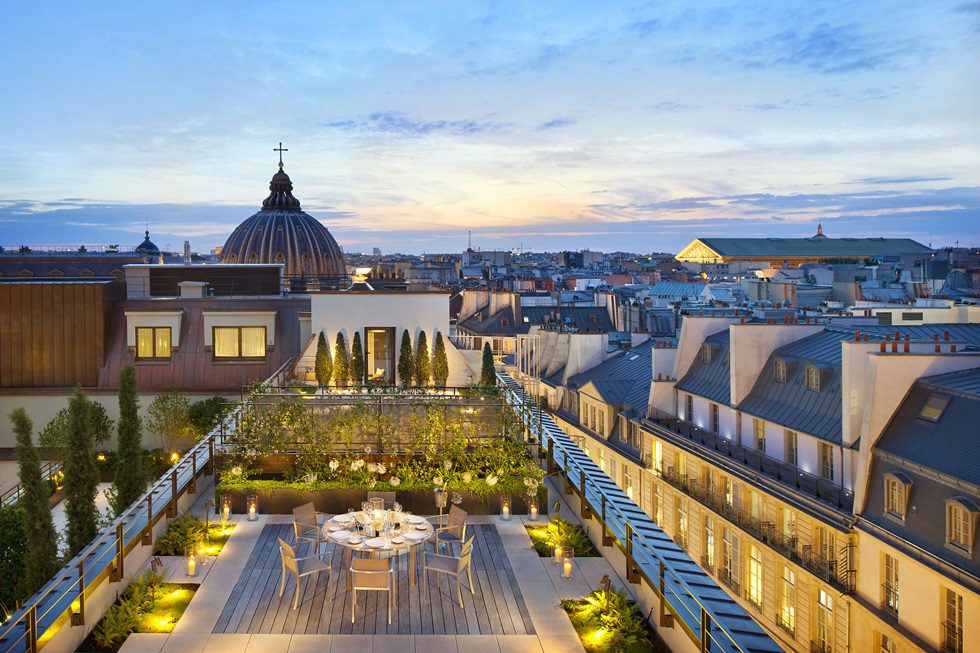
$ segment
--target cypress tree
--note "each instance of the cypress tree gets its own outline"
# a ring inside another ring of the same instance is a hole
[[[359,331],[355,331],[352,338],[351,355],[349,370],[349,378],[351,383],[356,387],[363,385],[364,362],[364,356]]]
[[[496,380],[493,353],[489,342],[485,342],[483,350],[480,381],[480,385],[486,387],[491,387],[495,386]]]
[[[333,374],[338,386],[346,387],[349,374],[349,353],[347,347],[345,338],[343,332],[338,332],[335,344],[334,353],[334,367]]]
[[[11,412],[10,417],[16,437],[16,449],[19,462],[19,479],[24,492],[20,503],[24,510],[24,525],[28,545],[24,559],[26,594],[31,596],[58,571],[57,538],[53,523],[47,488],[42,477],[40,456],[32,441],[33,424],[22,407]]]
[[[129,364],[120,369],[119,392],[118,396],[120,416],[117,427],[117,444],[118,460],[114,483],[116,491],[115,513],[117,517],[141,496],[147,484],[142,465],[141,422],[139,415],[139,404],[135,368]]]
[[[324,333],[321,331],[318,338],[315,362],[315,377],[320,387],[326,387],[329,383],[332,373],[332,363],[329,348]]]
[[[428,385],[430,379],[431,359],[425,331],[420,331],[416,346],[415,369],[415,377],[416,383],[419,387]]]
[[[441,389],[445,388],[449,373],[448,359],[444,342],[441,332],[436,332],[432,365],[432,374],[435,385]]]
[[[97,536],[97,511],[95,506],[98,478],[94,447],[94,440],[89,417],[89,402],[81,386],[76,386],[74,393],[69,402],[69,421],[68,436],[69,446],[64,464],[64,493],[66,507],[65,512],[68,524],[67,557],[72,558]]]
[[[398,374],[402,387],[407,387],[411,385],[415,372],[415,362],[413,356],[411,338],[407,329],[405,329],[402,336],[398,364]]]

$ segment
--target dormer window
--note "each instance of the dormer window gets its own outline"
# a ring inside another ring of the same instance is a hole
[[[951,397],[939,394],[931,394],[917,416],[921,419],[935,423],[939,421],[951,401]]]
[[[884,488],[885,492],[884,499],[884,509],[886,514],[890,516],[905,521],[909,496],[912,485],[911,477],[902,472],[893,472],[884,474]]]
[[[701,354],[702,364],[711,364],[713,357],[713,346],[706,344],[702,345]]]
[[[821,372],[819,368],[812,366],[806,366],[806,384],[807,390],[819,392],[821,384]]]
[[[973,501],[965,497],[957,496],[946,500],[946,543],[948,548],[967,555],[972,555],[977,519],[980,509]]]
[[[786,361],[777,358],[774,363],[774,380],[778,383],[786,383],[787,373],[787,366]]]
[[[505,317],[503,318],[501,318],[501,325],[504,327],[508,327],[509,325],[509,319]]]

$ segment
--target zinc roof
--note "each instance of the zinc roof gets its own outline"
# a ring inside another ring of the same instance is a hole
[[[729,257],[751,257],[779,259],[790,257],[848,257],[859,258],[873,256],[924,253],[931,252],[930,248],[911,239],[903,238],[724,238],[698,238],[699,241],[722,256]]]
[[[730,383],[729,349],[730,343],[730,333],[727,329],[710,336],[705,339],[703,344],[710,346],[713,350],[710,363],[704,363],[701,355],[697,355],[686,374],[677,382],[675,387],[679,390],[703,397],[717,403],[727,405],[731,402]]]

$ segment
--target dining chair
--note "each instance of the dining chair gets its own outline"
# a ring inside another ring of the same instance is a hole
[[[309,502],[300,506],[293,508],[294,520],[294,533],[297,546],[303,540],[312,542],[315,553],[319,554],[321,543],[327,542],[322,529],[328,517],[325,513],[316,511],[313,503]]]
[[[453,552],[452,545],[456,544],[460,544],[464,541],[466,530],[466,522],[468,515],[466,511],[454,505],[450,509],[445,526],[440,522],[439,527],[435,528],[435,534],[434,541],[436,553],[439,553],[441,545],[446,545],[448,554]]]
[[[393,569],[390,558],[385,559],[365,558],[354,558],[350,567],[352,578],[352,624],[354,621],[358,590],[373,591],[388,591],[388,623],[391,624],[395,589],[395,583]]]
[[[329,552],[325,563],[319,554],[305,557],[297,557],[295,551],[292,546],[285,542],[282,538],[278,538],[280,548],[282,567],[282,576],[279,596],[282,597],[285,588],[287,572],[296,577],[296,585],[293,605],[293,609],[297,609],[300,591],[300,581],[305,576],[314,575],[316,579],[321,571],[325,571],[327,575],[327,591],[328,597],[332,602],[332,593],[330,589],[332,574],[331,566],[332,556]]]
[[[436,553],[425,552],[425,559],[423,577],[423,601],[427,600],[426,596],[428,584],[427,577],[428,572],[431,571],[437,574],[437,588],[441,580],[438,574],[448,574],[456,577],[457,583],[457,594],[460,606],[464,607],[461,592],[461,574],[465,569],[472,594],[476,594],[472,582],[471,568],[472,546],[475,536],[473,536],[462,545],[459,556],[444,555]]]
[[[374,498],[380,498],[384,500],[385,509],[393,509],[394,504],[396,501],[396,492],[382,492],[368,491],[367,496],[369,501]]]

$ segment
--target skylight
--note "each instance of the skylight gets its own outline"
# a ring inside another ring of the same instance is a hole
[[[949,396],[937,394],[931,394],[918,415],[919,418],[935,423],[939,421],[951,400]]]

